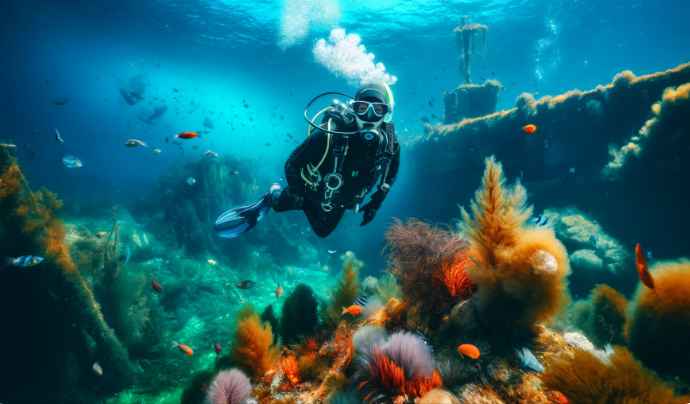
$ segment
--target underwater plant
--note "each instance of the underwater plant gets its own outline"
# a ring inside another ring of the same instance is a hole
[[[591,353],[577,348],[572,356],[567,354],[552,358],[547,364],[542,379],[546,388],[560,392],[573,404],[610,403],[665,403],[688,402],[688,397],[676,399],[672,389],[661,381],[651,372],[640,365],[625,347],[615,346],[614,352],[609,358],[611,364],[607,365]]]
[[[297,354],[297,367],[300,377],[307,379],[314,379],[320,376],[329,369],[332,362],[332,357],[320,354],[320,349],[324,342],[323,338],[323,334],[316,334],[312,336],[303,337],[299,344],[292,345],[291,347]]]
[[[313,290],[310,286],[303,284],[298,284],[291,294],[285,300],[282,310],[282,314],[280,322],[280,334],[284,344],[288,344],[298,342],[300,336],[309,335],[314,331],[318,324],[318,302],[314,296]]]
[[[291,385],[295,385],[299,383],[301,379],[298,373],[298,364],[295,355],[282,356],[278,361],[278,364],[283,371],[286,378],[287,378]]]
[[[690,384],[690,353],[687,348],[688,335],[690,335],[690,279],[690,260],[683,259],[675,262],[658,262],[650,269],[654,290],[640,282],[631,305],[631,321],[628,329],[629,347],[644,365],[663,375],[677,376]]]
[[[336,373],[329,373],[325,378],[322,385],[323,389],[323,394],[325,397],[325,401],[329,402],[337,395],[345,392],[349,385],[349,379],[341,372]]]
[[[206,397],[205,404],[241,404],[248,398],[252,391],[252,387],[249,378],[243,373],[235,368],[228,371],[221,371],[213,380],[208,388],[208,392]]]
[[[279,347],[272,344],[273,338],[272,329],[270,325],[261,323],[258,315],[254,310],[252,306],[245,306],[237,313],[237,328],[234,334],[234,341],[230,349],[230,355],[240,368],[248,374],[252,379],[257,380],[261,378],[277,361],[279,354]]]
[[[402,300],[402,292],[399,286],[398,286],[396,278],[390,274],[386,274],[379,279],[373,292],[382,302],[387,302],[392,299]]]
[[[592,291],[590,295],[591,307],[591,314],[589,317],[591,332],[601,345],[608,343],[622,345],[626,343],[625,333],[626,325],[629,319],[627,315],[627,311],[628,303],[624,296],[609,286],[604,284],[598,284]]]
[[[535,328],[538,323],[550,321],[569,301],[565,278],[570,270],[566,251],[550,228],[532,226],[528,227],[524,224],[531,215],[532,208],[526,206],[527,196],[525,188],[518,183],[513,187],[507,189],[501,164],[492,156],[485,160],[486,166],[481,187],[475,192],[475,199],[471,202],[472,218],[463,207],[461,228],[472,243],[471,255],[474,263],[467,268],[468,275],[478,286],[473,299],[482,327],[489,339],[509,341],[514,344],[521,338],[530,338],[538,333]]]
[[[357,260],[354,254],[349,251],[346,257],[339,277],[335,285],[330,288],[330,301],[327,309],[327,313],[331,323],[336,326],[343,320],[353,321],[353,318],[349,316],[343,316],[342,311],[343,307],[347,308],[351,306],[360,294],[359,275],[359,271],[363,265],[362,261]]]
[[[269,304],[264,310],[261,315],[260,318],[262,322],[267,322],[272,328],[272,330],[279,330],[279,321],[275,316],[272,304]],[[273,342],[274,344],[278,342],[278,334],[276,331],[273,336],[274,337]]]
[[[411,307],[409,316],[416,316],[414,324],[423,328],[428,327],[433,329],[439,326],[444,313],[455,303],[468,297],[472,289],[472,282],[464,273],[468,243],[455,235],[451,231],[411,218],[404,223],[397,218],[386,232],[386,243],[384,248],[388,250],[389,271],[399,282],[405,301]]]

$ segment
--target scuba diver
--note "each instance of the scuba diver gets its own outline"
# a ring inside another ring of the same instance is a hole
[[[392,93],[387,84],[368,83],[361,86],[354,99],[346,103],[335,99],[331,106],[321,111],[310,121],[307,117],[307,108],[319,98],[329,94],[337,94],[352,98],[346,94],[331,92],[319,95],[307,105],[304,115],[309,124],[308,136],[289,156],[285,165],[285,174],[288,185],[283,188],[276,184],[258,201],[251,205],[233,209],[220,216],[215,223],[216,231],[220,237],[233,238],[245,233],[262,220],[271,208],[277,212],[303,210],[313,230],[319,237],[324,238],[334,231],[347,209],[363,213],[363,219],[359,226],[365,226],[373,220],[397,177],[400,163],[400,145],[395,133],[392,117],[394,103]],[[365,197],[375,187],[379,178],[379,183],[369,202],[362,206]],[[323,113],[321,125],[316,125],[312,122]]]

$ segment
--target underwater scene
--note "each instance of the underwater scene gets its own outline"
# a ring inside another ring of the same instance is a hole
[[[690,403],[690,6],[687,1],[613,0],[276,0],[24,0],[0,4],[1,71],[0,96],[0,403],[191,404],[593,404]]]

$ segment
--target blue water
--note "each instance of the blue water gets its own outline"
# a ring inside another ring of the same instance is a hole
[[[157,187],[162,174],[201,158],[206,149],[254,163],[262,177],[261,188],[284,179],[284,161],[297,144],[306,137],[307,127],[303,114],[307,102],[323,92],[334,91],[355,95],[357,80],[334,72],[315,59],[315,45],[338,28],[359,36],[366,49],[398,80],[392,87],[397,102],[394,118],[403,145],[424,133],[419,116],[428,116],[433,124],[443,121],[442,93],[458,87],[463,79],[456,67],[459,50],[453,30],[464,16],[489,27],[486,47],[477,39],[479,54],[472,62],[472,82],[497,79],[504,85],[497,110],[511,109],[522,92],[556,95],[575,89],[588,90],[610,82],[619,71],[630,70],[637,76],[671,69],[690,59],[690,2],[637,0],[521,1],[512,0],[478,1],[341,0],[231,1],[163,0],[51,1],[25,0],[0,4],[0,55],[0,138],[17,144],[16,156],[33,189],[44,186],[68,201],[103,200],[105,207],[117,204],[129,206],[163,191]],[[434,218],[436,211],[415,211],[406,204],[405,195],[416,188],[406,177],[410,170],[408,149],[403,147],[400,177],[372,225],[359,227],[360,218],[348,212],[339,228],[326,240],[312,240],[320,248],[355,251],[373,274],[386,267],[380,255],[383,234],[392,216]],[[144,100],[132,106],[125,104],[118,91],[137,75],[145,85]],[[204,130],[204,117],[213,120],[214,130],[180,148],[164,141],[182,131]],[[84,167],[70,170],[61,163],[64,155],[76,156]],[[169,109],[151,125],[142,121],[164,104]],[[309,225],[300,211],[285,216],[303,227]],[[123,144],[130,139],[143,140],[149,147],[128,148]],[[55,142],[54,129],[58,129],[65,143]],[[152,148],[161,148],[162,154],[152,155]],[[478,182],[465,185],[473,191],[478,186]],[[59,99],[69,99],[65,105],[55,105]],[[309,113],[311,118],[319,109],[316,105]]]

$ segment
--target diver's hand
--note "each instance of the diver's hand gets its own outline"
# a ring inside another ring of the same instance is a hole
[[[373,201],[370,201],[370,202],[363,206],[360,210],[364,213],[362,223],[361,221],[360,226],[364,226],[370,223],[374,218],[376,214],[377,209],[376,208],[375,210],[373,205],[372,207]]]
[[[379,210],[384,199],[385,199],[386,195],[384,192],[379,190],[372,195],[370,202],[363,206],[360,210],[364,213],[363,220],[360,224],[360,226],[364,226],[371,222],[374,218],[376,214],[377,210]]]

